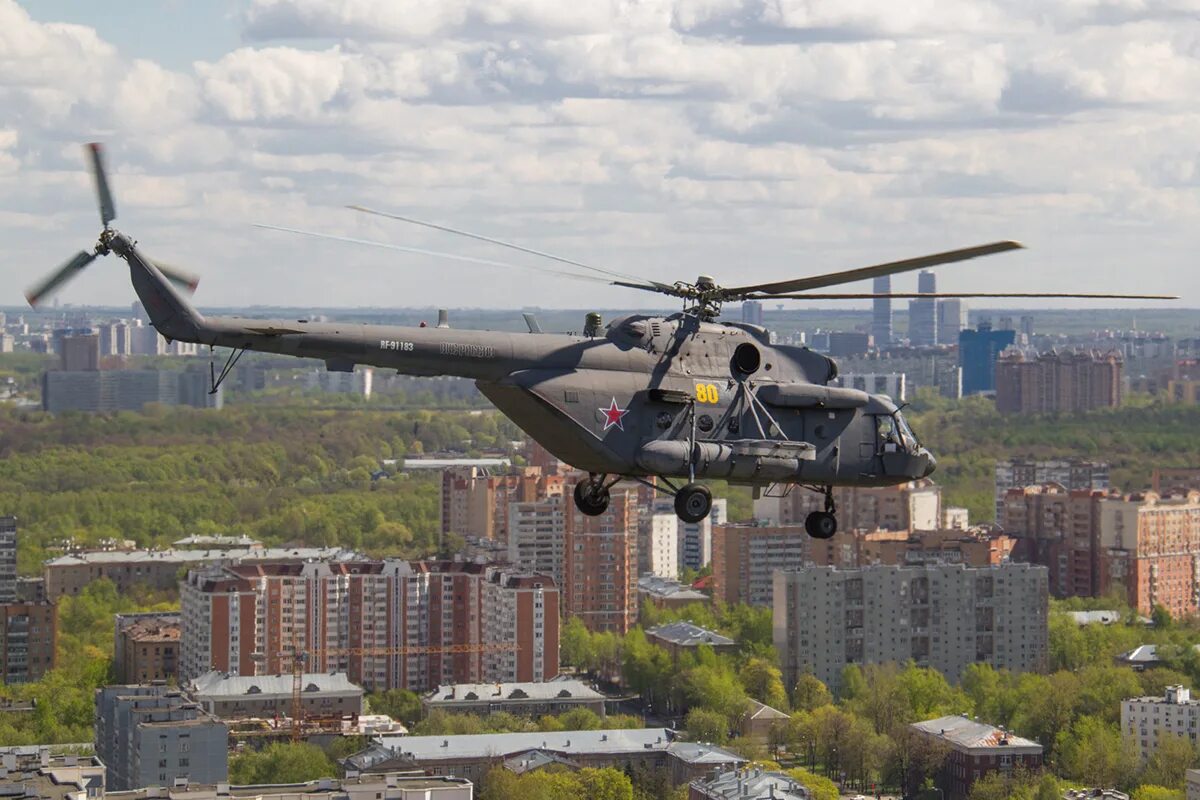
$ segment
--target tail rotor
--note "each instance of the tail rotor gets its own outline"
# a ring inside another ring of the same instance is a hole
[[[25,296],[32,307],[36,307],[81,272],[97,258],[108,254],[115,231],[111,226],[116,217],[115,207],[105,168],[103,147],[97,142],[84,146],[93,179],[103,228],[92,252],[81,251],[66,262],[58,269],[26,291]],[[193,293],[198,285],[198,277],[185,271],[156,262],[155,265],[168,280],[189,293]]]

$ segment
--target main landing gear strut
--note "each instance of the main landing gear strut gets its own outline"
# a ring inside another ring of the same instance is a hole
[[[813,489],[822,493],[825,499],[825,511],[814,511],[808,514],[805,521],[805,527],[808,534],[814,538],[823,540],[831,538],[836,534],[838,527],[836,517],[836,509],[831,485]]]
[[[634,478],[654,489],[674,495],[674,506],[677,516],[686,523],[698,523],[708,516],[712,507],[712,494],[706,486],[693,482],[676,489],[663,478],[664,487]],[[608,481],[608,476],[592,473],[588,478],[577,483],[574,489],[574,501],[579,511],[587,516],[599,516],[607,510],[611,498],[610,489],[621,477]]]

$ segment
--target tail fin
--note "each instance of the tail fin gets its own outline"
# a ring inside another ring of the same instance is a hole
[[[206,320],[171,283],[153,262],[143,256],[132,241],[122,234],[115,232],[109,243],[112,250],[129,264],[132,284],[154,327],[167,339],[198,342]]]

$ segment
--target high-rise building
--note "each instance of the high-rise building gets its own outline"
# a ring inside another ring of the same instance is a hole
[[[967,328],[968,309],[964,300],[956,298],[938,300],[937,305],[937,329],[938,343],[945,345],[958,345],[960,333]]]
[[[802,674],[811,673],[835,690],[839,689],[843,669],[849,664],[902,663],[911,659],[917,666],[934,668],[955,682],[970,663],[982,662],[1015,672],[1046,670],[1048,650],[1048,601],[1046,568],[1036,565],[1009,563],[982,568],[945,564],[929,564],[913,567],[872,566],[855,569],[816,566],[777,570],[774,576],[774,643],[781,656],[785,683],[793,686]]]
[[[484,468],[477,466],[447,468],[442,475],[442,536],[451,533],[483,539],[491,539],[507,544],[509,539],[510,504],[517,502],[533,502],[563,495],[565,481],[561,475],[547,473],[539,467],[527,467],[506,475],[492,475]]]
[[[144,370],[117,370],[47,371],[42,375],[43,409],[52,413],[68,411],[107,412],[123,410],[136,411],[151,403],[173,406],[182,405],[204,408],[221,408],[223,404],[223,385],[214,395],[208,391],[209,374],[200,370]]]
[[[567,586],[565,573],[566,563],[566,503],[570,502],[559,495],[536,500],[511,502],[508,506],[507,542],[508,550],[508,560],[526,570],[551,577],[558,586]]]
[[[676,564],[673,569],[660,558],[663,568],[672,570],[669,575],[654,569],[651,565],[651,554],[652,546],[648,534],[644,536],[639,551],[642,572],[650,572],[669,578],[675,578],[681,571],[688,569],[697,571],[710,564],[712,557],[712,527],[727,522],[727,501],[722,498],[714,499],[710,513],[705,519],[695,523],[687,523],[679,519],[675,513],[671,498],[647,498],[643,505],[663,529],[674,532],[677,540],[675,546]],[[643,529],[650,523],[643,523]]]
[[[1034,335],[1034,317],[1031,315],[1022,315],[1020,318],[1020,332],[1027,338],[1027,343]]]
[[[54,667],[56,662],[57,607],[49,603],[30,603],[19,602],[0,605],[0,681],[6,684],[16,684],[37,680]]]
[[[680,521],[674,513],[659,513],[651,516],[648,526],[648,534],[643,542],[648,550],[645,554],[646,566],[644,573],[664,578],[672,579],[677,577],[680,571],[678,546],[679,542],[678,530]]]
[[[1200,610],[1200,572],[1196,569],[1200,562],[1200,491],[1177,496],[1160,496],[1152,492],[1105,498],[1099,502],[1099,550],[1103,559],[1099,569],[1102,594],[1111,586],[1125,585],[1128,603],[1142,615],[1149,616],[1157,605],[1164,607],[1177,619],[1195,616]]]
[[[840,528],[844,530],[935,530],[941,527],[941,487],[930,480],[920,480],[887,487],[834,487],[834,495]],[[754,514],[757,519],[780,525],[802,525],[810,512],[824,509],[824,495],[793,486],[787,494],[780,496],[764,496],[754,501]]]
[[[228,781],[228,729],[225,724],[203,711],[199,705],[187,699],[180,691],[159,683],[150,685],[106,686],[96,691],[95,752],[108,769],[107,785],[110,790],[123,791],[153,786],[170,787],[179,779],[209,785]]]
[[[639,489],[616,485],[610,491],[610,504],[603,514],[593,517],[582,514],[570,499],[564,499],[565,514],[565,562],[563,592],[563,605],[568,615],[578,617],[591,631],[607,631],[624,634],[637,623],[637,582],[639,515]]]
[[[0,604],[14,603],[18,600],[17,593],[17,520],[14,515],[0,516]]]
[[[891,345],[893,340],[893,321],[892,302],[890,298],[878,297],[873,300],[872,321],[871,331],[876,348],[883,349]],[[874,279],[873,284],[873,293],[878,294],[887,294],[891,292],[891,276],[882,276]]]
[[[425,690],[444,683],[468,683],[555,677],[558,670],[558,591],[552,579],[504,567],[462,563],[388,561],[247,563],[190,571],[181,589],[182,621],[180,679],[186,680],[213,669],[241,675],[270,674],[291,671],[294,651],[309,653],[308,670],[316,672],[345,671],[351,680],[371,690],[395,688]],[[515,657],[479,650],[455,651],[452,647],[488,645],[516,645]],[[416,648],[412,653],[397,652],[401,648]]]
[[[1106,491],[1109,487],[1109,465],[1104,462],[1074,459],[1039,460],[1027,458],[1000,460],[996,462],[994,476],[994,495],[996,511],[995,521],[1004,526],[1002,509],[1008,490],[1051,483],[1058,484],[1067,490]]]
[[[873,394],[884,394],[896,401],[905,401],[907,391],[907,382],[905,373],[901,372],[891,373],[841,373],[829,385],[856,389]]]
[[[810,549],[814,541],[800,525],[767,526],[743,524],[716,525],[713,530],[712,583],[713,597],[729,605],[744,604],[767,606],[772,602],[772,574],[775,570],[798,567],[808,563]]]
[[[62,336],[58,341],[61,369],[68,372],[85,371],[95,371],[99,369],[100,344],[100,335],[93,333]]]
[[[1121,704],[1121,730],[1123,741],[1137,753],[1140,764],[1145,764],[1157,751],[1162,740],[1168,737],[1193,736],[1200,725],[1200,701],[1191,698],[1191,690],[1183,685],[1167,686],[1163,697],[1135,697],[1123,700]]]
[[[102,357],[113,356],[122,356],[132,354],[132,330],[126,321],[122,320],[99,326],[99,352]]]
[[[995,387],[996,364],[1000,354],[1015,341],[1015,332],[1010,330],[993,330],[987,323],[981,323],[976,330],[962,330],[957,334],[959,365],[962,371],[962,394],[973,394],[994,391]]]
[[[742,308],[742,322],[759,326],[763,326],[763,306],[761,302],[752,300],[743,301]]]
[[[937,300],[932,299],[911,299],[909,306],[909,343],[915,347],[936,345],[938,341],[937,314]],[[924,270],[918,274],[918,292],[922,294],[936,294],[936,277],[932,271]]]
[[[1034,356],[1010,349],[1000,355],[996,367],[996,408],[1003,413],[1035,414],[1080,412],[1100,408],[1112,408],[1121,405],[1124,358],[1119,353],[1077,352],[1049,352]]]

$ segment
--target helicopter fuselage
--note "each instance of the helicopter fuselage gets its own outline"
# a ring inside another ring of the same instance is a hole
[[[350,372],[359,363],[408,375],[468,377],[506,415],[555,456],[574,467],[595,474],[639,477],[718,478],[744,484],[891,485],[923,477],[933,471],[934,459],[913,436],[896,405],[886,397],[827,385],[837,373],[833,361],[804,347],[771,345],[765,330],[749,325],[708,321],[691,312],[662,316],[632,315],[614,321],[595,336],[467,330],[203,316],[192,308],[123,235],[112,245],[130,264],[133,283],[156,327],[167,338],[214,346],[324,360],[329,370]]]

